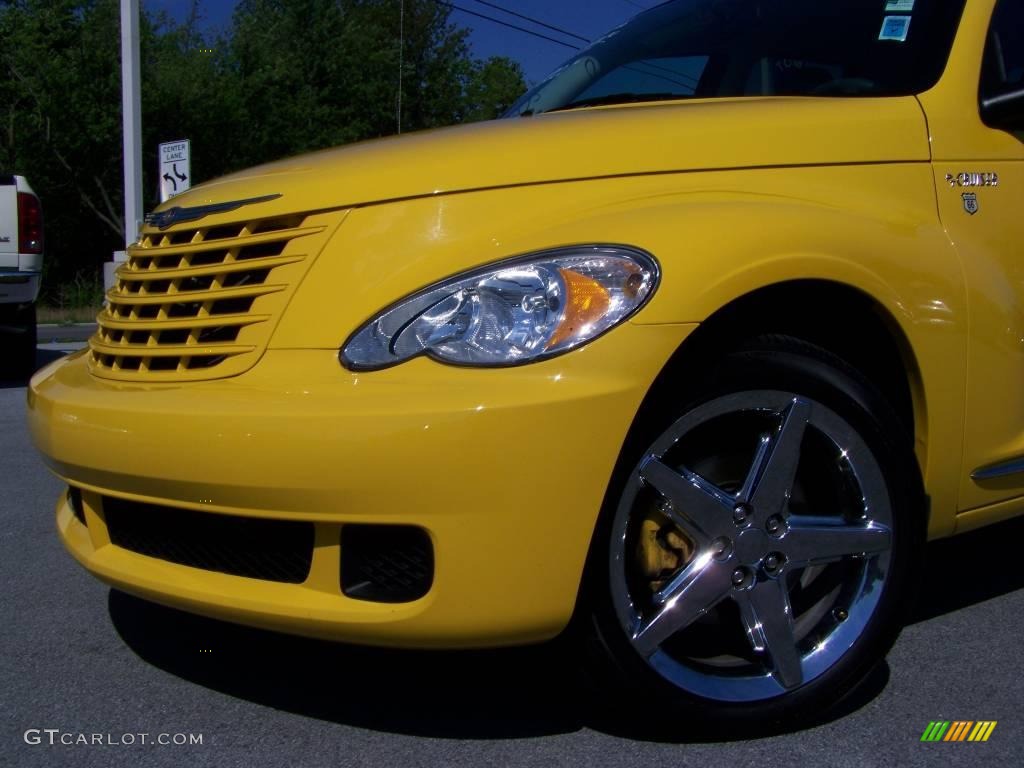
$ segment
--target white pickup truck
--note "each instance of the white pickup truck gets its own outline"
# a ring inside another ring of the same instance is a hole
[[[36,300],[39,294],[43,260],[43,224],[41,203],[23,176],[0,174],[0,373],[19,375],[30,373],[34,369],[36,341]]]

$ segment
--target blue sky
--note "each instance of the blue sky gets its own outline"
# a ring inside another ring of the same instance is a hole
[[[642,9],[657,5],[661,0],[536,0],[449,0],[454,4],[467,10],[500,19],[516,26],[527,27],[538,33],[576,44],[580,41],[501,12],[496,6],[539,20],[582,37],[593,39],[623,22]],[[573,49],[512,29],[458,10],[452,10],[452,21],[471,29],[471,41],[474,53],[479,59],[497,55],[509,57],[522,65],[528,81],[536,83],[574,53]],[[236,0],[201,0],[201,12],[209,29],[220,29],[228,25]],[[167,11],[172,17],[180,18],[191,5],[190,0],[140,0],[147,11]]]

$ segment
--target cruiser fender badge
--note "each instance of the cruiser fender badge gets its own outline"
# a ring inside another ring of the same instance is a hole
[[[955,175],[950,173],[945,174],[945,179],[951,188],[962,187],[999,187],[999,178],[997,173],[993,172],[963,172]]]
[[[976,193],[963,193],[962,196],[965,211],[972,216],[977,213],[979,209],[979,206]]]
[[[179,223],[197,220],[214,213],[230,212],[243,206],[272,200],[282,197],[280,193],[264,196],[191,207],[180,207],[176,206],[159,212],[153,212],[145,216],[145,223],[163,230]]]

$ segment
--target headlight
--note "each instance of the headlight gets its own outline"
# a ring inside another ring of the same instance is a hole
[[[424,354],[446,363],[480,366],[503,366],[535,361],[573,349],[596,338],[636,312],[651,297],[658,280],[658,266],[650,254],[622,246],[580,246],[557,249],[503,262],[455,276],[405,298],[371,319],[346,342],[341,351],[342,364],[352,370],[375,370]]]

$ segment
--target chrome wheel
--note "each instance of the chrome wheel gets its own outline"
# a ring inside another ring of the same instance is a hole
[[[608,562],[612,607],[629,644],[646,665],[674,688],[705,699],[724,702],[754,702],[794,692],[833,668],[867,630],[889,576],[894,537],[891,499],[881,465],[863,437],[844,418],[819,401],[781,390],[760,389],[721,395],[694,408],[670,425],[647,449],[627,481],[612,522]]]

